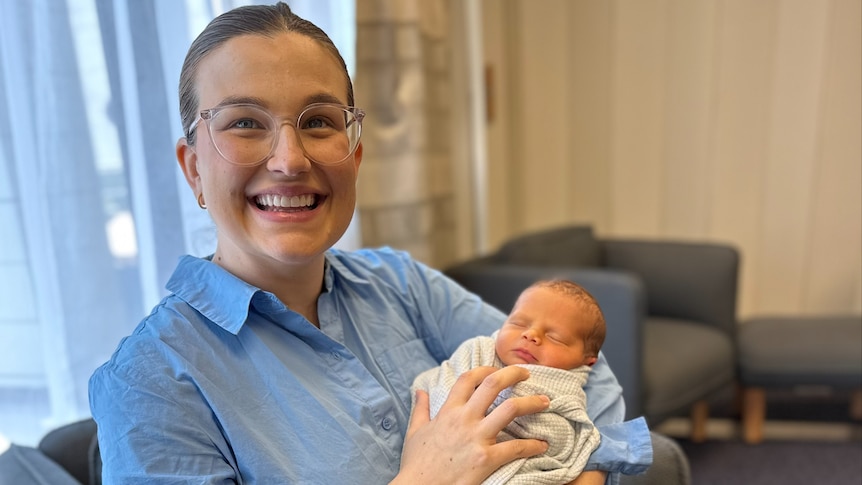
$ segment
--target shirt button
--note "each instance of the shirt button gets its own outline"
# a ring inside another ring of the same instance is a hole
[[[331,355],[334,360],[341,360],[341,357],[339,353],[334,351],[330,353],[332,354]]]
[[[382,420],[381,425],[383,429],[387,431],[391,429],[393,425],[393,421],[389,418],[387,417]]]

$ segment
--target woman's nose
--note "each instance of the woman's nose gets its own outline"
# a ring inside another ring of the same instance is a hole
[[[275,149],[271,157],[267,162],[267,168],[272,171],[278,171],[291,176],[300,174],[309,171],[312,163],[306,156],[302,147],[297,133],[295,127],[287,123],[285,123],[277,135],[278,137]]]

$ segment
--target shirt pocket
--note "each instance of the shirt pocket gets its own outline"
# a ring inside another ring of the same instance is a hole
[[[381,354],[378,360],[379,365],[384,374],[391,384],[399,397],[409,410],[411,406],[410,387],[415,379],[420,373],[439,364],[429,352],[425,343],[422,339],[416,339],[391,348]]]

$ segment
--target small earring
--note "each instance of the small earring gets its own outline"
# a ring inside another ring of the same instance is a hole
[[[207,208],[207,206],[204,200],[203,193],[199,194],[197,198],[197,202],[200,208],[206,210]]]

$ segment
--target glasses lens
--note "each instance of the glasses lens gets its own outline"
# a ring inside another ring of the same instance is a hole
[[[277,131],[274,120],[270,114],[264,110],[254,106],[238,105],[221,108],[210,120],[209,126],[213,142],[219,153],[229,161],[241,165],[256,164],[262,160],[270,154]]]
[[[253,165],[261,162],[271,155],[279,132],[278,123],[270,113],[264,109],[253,105],[232,105],[217,109],[207,123],[214,144],[219,153],[227,160],[237,165]],[[302,149],[307,157],[317,163],[326,165],[337,164],[348,158],[355,150],[359,142],[361,127],[360,121],[351,109],[329,104],[315,104],[308,107],[301,113],[296,125],[296,131]]]
[[[343,161],[353,153],[357,146],[360,138],[361,126],[359,121],[351,110],[335,105],[310,105],[300,116],[297,123],[297,131],[303,148],[308,157],[320,164],[336,164]]]

